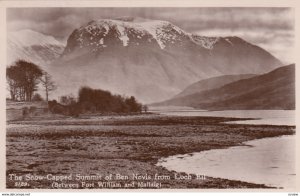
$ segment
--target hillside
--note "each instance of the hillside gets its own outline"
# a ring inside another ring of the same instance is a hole
[[[295,65],[291,63],[291,65],[280,67],[268,73],[250,78],[241,80],[231,83],[219,88],[209,90],[199,93],[173,99],[166,102],[159,103],[153,105],[164,105],[187,106],[203,109],[214,110],[250,109],[295,109]]]
[[[186,88],[180,93],[173,98],[176,98],[186,96],[192,94],[199,93],[203,91],[212,89],[220,87],[225,85],[242,79],[245,79],[256,76],[254,75],[256,74],[243,74],[239,75],[227,75],[215,77],[210,78],[199,81],[190,85]]]

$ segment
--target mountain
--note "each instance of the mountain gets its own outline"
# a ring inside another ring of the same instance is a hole
[[[239,80],[244,79],[250,78],[255,76],[255,74],[242,74],[240,75],[227,75],[209,78],[210,79],[205,79],[197,82],[190,85],[177,95],[173,98],[183,97],[192,94],[199,93],[203,91],[212,89],[220,87],[225,85]]]
[[[64,45],[53,37],[48,35],[43,34],[29,29],[22,30],[8,33],[7,46],[7,57],[8,65],[19,59],[23,59],[37,64],[43,67],[48,64],[61,55],[64,49]]]
[[[280,61],[263,49],[237,37],[208,37],[190,34],[169,22],[128,17],[116,19],[103,19],[92,21],[73,31],[69,37],[64,51],[60,58],[51,64],[52,74],[56,75],[60,85],[57,94],[76,93],[80,86],[86,85],[95,88],[99,88],[120,94],[134,95],[139,100],[146,103],[165,100],[177,94],[189,85],[200,80],[222,75],[243,74],[259,74],[264,73],[282,65]],[[67,77],[68,82],[64,81]]]
[[[225,85],[221,87],[177,98],[153,105],[158,105],[189,106],[197,108],[212,110],[222,110],[245,109],[295,109],[295,65],[291,63],[291,65],[280,67],[266,74],[261,75],[246,79],[244,79]]]

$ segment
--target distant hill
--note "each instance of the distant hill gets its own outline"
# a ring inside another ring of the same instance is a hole
[[[46,69],[46,65],[50,63],[61,55],[65,47],[62,43],[57,40],[52,36],[48,35],[28,29],[24,29],[22,30],[16,31],[8,33],[7,46],[7,61],[8,61],[7,65],[9,65],[20,59],[32,62]]]
[[[176,98],[181,97],[193,94],[202,92],[203,91],[212,89],[220,87],[225,85],[239,80],[244,79],[250,78],[256,76],[255,74],[241,74],[239,75],[226,75],[215,77],[210,78],[202,80],[199,81],[190,85],[180,93],[174,97]]]
[[[268,73],[247,79],[243,79],[226,85],[221,87],[185,96],[172,99],[161,103],[153,104],[157,106],[161,105],[188,106],[201,109],[216,110],[252,109],[295,109],[295,64],[291,64],[291,65],[280,67]]]

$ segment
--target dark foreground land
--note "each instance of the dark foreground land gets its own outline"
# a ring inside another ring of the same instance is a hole
[[[219,149],[242,144],[245,141],[267,137],[272,137],[295,134],[295,127],[287,126],[244,125],[230,124],[222,124],[227,121],[238,120],[231,118],[205,117],[179,117],[150,114],[148,115],[124,116],[91,116],[83,118],[42,119],[34,118],[20,121],[11,121],[7,123],[7,188],[44,188],[48,189],[55,188],[154,188],[153,183],[161,183],[157,188],[269,188],[264,185],[207,177],[203,180],[195,179],[195,176],[187,180],[174,179],[174,172],[155,165],[160,158],[178,154],[183,154],[212,149]],[[47,179],[39,180],[28,180],[23,184],[9,178],[11,173],[23,177],[22,183],[27,175],[38,176],[46,176],[50,174],[54,176],[68,176],[72,173],[72,179],[57,180],[55,181]],[[102,176],[102,179],[92,179],[78,180],[74,178],[78,174],[84,176]],[[146,175],[151,176],[151,179],[143,179],[137,180],[133,179],[133,174]],[[162,176],[170,176],[171,180],[166,178],[158,180],[152,179],[156,174]],[[115,179],[117,173],[130,178],[127,179]],[[109,182],[110,184],[99,187],[98,183]],[[112,174],[112,180],[108,180],[103,177]],[[84,186],[82,182],[91,183],[90,187]],[[148,182],[148,185],[143,186],[137,182]],[[132,183],[132,187],[124,185]]]

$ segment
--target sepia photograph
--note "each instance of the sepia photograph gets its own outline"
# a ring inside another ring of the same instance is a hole
[[[121,7],[6,7],[6,81],[5,88],[6,104],[5,187],[10,190],[43,189],[130,189],[160,190],[185,189],[200,191],[209,189],[228,190],[236,189],[296,191],[296,109],[295,68],[296,58],[294,54],[295,40],[295,8],[289,7]]]

